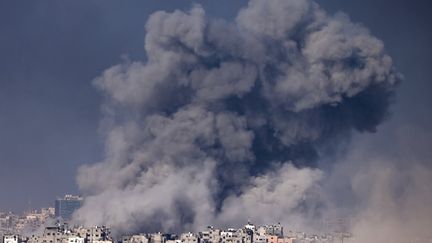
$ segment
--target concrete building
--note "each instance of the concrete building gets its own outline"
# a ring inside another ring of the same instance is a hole
[[[149,243],[150,241],[149,237],[148,237],[144,234],[140,234],[138,235],[133,235],[130,240],[130,243]]]
[[[0,213],[0,229],[3,233],[4,232],[12,231],[14,226],[17,222],[19,218],[19,217],[11,212],[6,212],[8,213]]]
[[[102,243],[111,242],[110,232],[109,228],[108,228],[104,226],[96,226],[88,228],[81,227],[73,229],[73,231],[76,235],[85,239],[85,243]]]
[[[75,236],[71,236],[66,238],[65,237],[64,243],[85,243],[85,239],[82,237]]]
[[[278,224],[272,225],[268,225],[264,226],[265,230],[265,233],[268,235],[274,235],[279,237],[283,237],[283,228],[279,222]]]
[[[243,243],[242,238],[242,236],[239,231],[231,228],[226,231],[221,231],[221,243]]]
[[[1,238],[3,238],[3,243],[20,243],[22,242],[20,237],[19,236],[14,234],[15,235],[5,235]]]
[[[63,233],[59,227],[46,227],[42,235],[40,236],[35,236],[31,237],[28,241],[28,243],[63,243],[64,239]]]
[[[255,233],[254,235],[253,233],[253,243],[267,243],[267,236],[258,234],[259,233]]]
[[[47,208],[43,208],[41,209],[41,213],[44,218],[51,218],[55,216],[55,208],[53,207],[49,207]]]
[[[240,240],[240,243],[252,243],[253,241],[253,231],[249,229],[245,228],[242,228],[237,230],[237,237],[239,242]]]
[[[193,233],[189,232],[187,233],[185,233],[181,234],[180,239],[181,243],[199,243],[199,236]]]
[[[266,238],[267,236],[267,241],[265,242],[270,243],[279,243],[278,240],[278,236],[274,235],[267,235]]]
[[[212,226],[208,226],[207,229],[201,232],[200,233],[201,243],[219,243],[221,239],[220,232],[221,234],[221,230],[219,229],[217,229]]]
[[[145,234],[140,234],[136,235],[128,236],[123,236],[121,240],[122,243],[150,243],[150,237]]]
[[[244,224],[244,228],[252,231],[255,231],[256,229],[255,225],[250,223],[249,221],[245,226]]]
[[[32,210],[25,212],[21,215],[15,214],[11,212],[0,212],[0,233],[13,234],[21,234],[24,229],[28,232],[33,231],[39,228],[49,219],[54,217],[54,208],[44,208],[40,210]]]
[[[162,233],[158,232],[159,233],[154,233],[150,235],[150,243],[164,243],[166,242],[166,238]]]
[[[81,207],[83,202],[83,198],[79,196],[67,195],[66,195],[62,198],[57,198],[55,202],[55,216],[56,218],[60,218],[64,220],[70,220],[74,212]]]

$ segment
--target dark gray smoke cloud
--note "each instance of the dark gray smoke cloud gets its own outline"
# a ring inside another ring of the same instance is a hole
[[[75,220],[85,224],[108,224],[118,231],[160,230],[171,231],[199,228],[209,224],[239,224],[250,218],[256,222],[279,221],[302,217],[320,206],[309,204],[308,193],[314,191],[324,172],[317,167],[319,160],[328,149],[347,137],[353,130],[371,132],[386,118],[395,86],[399,78],[393,67],[391,58],[385,54],[382,42],[371,35],[364,27],[353,23],[343,14],[329,16],[316,3],[306,0],[276,0],[272,1],[252,0],[237,16],[234,22],[209,18],[202,7],[194,6],[190,11],[158,12],[152,14],[146,25],[145,49],[148,57],[145,62],[126,62],[107,69],[94,83],[106,95],[104,127],[107,132],[105,161],[79,168],[78,183],[83,193],[87,195],[85,205],[75,214]]]

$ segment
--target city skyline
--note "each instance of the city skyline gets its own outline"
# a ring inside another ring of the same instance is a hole
[[[402,243],[407,235],[428,236],[432,221],[432,159],[432,110],[430,57],[432,53],[432,17],[428,12],[432,3],[421,0],[412,1],[276,0],[203,1],[193,0],[176,1],[162,0],[120,2],[94,0],[27,2],[5,0],[0,3],[0,141],[0,208],[2,224],[25,230],[56,217],[84,227],[106,225],[119,234],[143,232],[195,232],[204,225],[239,226],[248,221],[261,225],[276,221],[307,231],[318,230],[326,219],[352,219],[346,231],[355,235],[355,242],[388,242],[386,235],[392,234]],[[32,212],[32,208],[43,208],[55,201],[53,218],[51,207]],[[287,243],[274,238],[265,238],[272,243]],[[9,212],[28,212],[20,216]]]
[[[344,240],[350,241],[353,237],[350,233],[339,231],[311,233],[286,229],[280,223],[274,224],[258,225],[249,222],[237,228],[220,228],[212,226],[203,227],[202,230],[195,232],[181,232],[177,233],[167,232],[141,232],[133,234],[127,234],[113,235],[110,228],[105,226],[95,226],[87,227],[57,223],[53,226],[46,226],[41,230],[37,230],[33,232],[14,232],[6,234],[0,239],[2,243],[46,243],[50,242],[75,243],[112,243],[114,242],[123,243],[220,243],[307,243],[311,242],[318,243],[331,243],[344,242]]]

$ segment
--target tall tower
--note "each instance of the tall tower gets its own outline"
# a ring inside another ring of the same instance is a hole
[[[74,211],[78,209],[82,206],[83,200],[83,198],[79,196],[70,195],[66,195],[62,198],[57,198],[55,202],[55,216],[56,218],[60,218],[67,221],[70,220]]]

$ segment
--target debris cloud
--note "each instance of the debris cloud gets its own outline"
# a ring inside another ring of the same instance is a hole
[[[330,151],[348,138],[353,131],[374,132],[377,126],[387,118],[395,87],[399,77],[381,41],[371,35],[367,29],[350,21],[345,14],[329,15],[314,2],[307,0],[276,0],[270,1],[252,0],[238,14],[233,22],[208,17],[200,5],[193,6],[189,11],[156,12],[151,15],[146,25],[145,49],[147,61],[127,61],[107,69],[93,83],[105,95],[103,129],[106,133],[106,152],[104,161],[80,167],[77,179],[80,188],[86,197],[84,205],[75,215],[75,221],[89,225],[108,224],[118,232],[195,230],[210,224],[236,224],[250,219],[258,223],[267,220],[285,222],[292,218],[318,215],[320,206],[311,199],[325,173],[319,166],[319,161]]]

